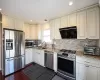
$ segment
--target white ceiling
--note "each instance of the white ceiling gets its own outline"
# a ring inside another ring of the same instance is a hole
[[[28,22],[31,20],[34,20],[32,21],[36,23],[40,23],[44,22],[44,19],[49,19],[47,20],[51,19],[61,16],[62,16],[72,11],[88,6],[99,2],[99,0],[0,0],[0,8],[2,8],[2,13],[7,14],[5,15],[13,16],[18,18],[23,19]],[[69,1],[73,1],[75,3],[71,6],[68,5]]]

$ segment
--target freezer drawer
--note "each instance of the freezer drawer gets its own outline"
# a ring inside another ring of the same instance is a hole
[[[5,75],[8,75],[17,71],[23,68],[24,68],[25,63],[24,56],[19,56],[21,57],[17,57],[8,59],[5,60]]]
[[[5,62],[5,75],[8,75],[14,72],[15,71],[14,68],[14,62],[15,62],[13,58],[9,59],[6,59]]]

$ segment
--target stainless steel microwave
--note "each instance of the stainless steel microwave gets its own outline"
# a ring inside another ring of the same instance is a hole
[[[32,48],[34,44],[34,41],[32,40],[25,40],[25,47],[28,48]]]
[[[77,27],[76,26],[72,26],[72,27],[61,28],[59,29],[62,39],[77,39]]]

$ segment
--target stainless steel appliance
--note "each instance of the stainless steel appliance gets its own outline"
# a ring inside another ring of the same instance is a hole
[[[53,52],[49,51],[45,51],[45,67],[46,67],[53,70]]]
[[[39,40],[25,40],[25,47],[28,48],[38,47],[38,43],[39,44],[42,42]]]
[[[3,53],[3,75],[7,76],[8,75],[13,73],[23,68],[24,68],[25,62],[24,45],[25,47],[24,42],[24,33],[21,31],[14,30],[8,29],[4,29],[3,38],[4,39],[3,42],[3,50],[4,48]]]
[[[75,26],[71,27],[61,28],[59,29],[62,39],[77,39],[77,27]]]
[[[34,41],[32,40],[25,40],[25,47],[28,48],[32,48],[34,44]]]
[[[98,47],[91,47],[87,46],[85,47],[84,48],[84,54],[89,55],[91,55],[100,56],[100,48]]]
[[[59,51],[58,54],[58,68],[57,72],[58,70],[58,75],[59,75],[69,80],[75,80],[76,78],[76,61],[75,63],[76,56],[75,55],[76,51],[69,50],[65,50],[63,49]]]

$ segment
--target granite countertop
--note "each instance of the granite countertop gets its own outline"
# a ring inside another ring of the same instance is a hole
[[[87,55],[84,55],[84,52],[80,51],[76,51],[76,57],[80,57],[93,58],[100,59],[100,56]],[[36,47],[38,48],[32,48],[35,49],[47,51],[50,51],[54,53],[58,53],[60,49],[54,49],[50,48],[44,49],[40,48]]]
[[[84,55],[84,52],[80,51],[77,51],[76,53],[76,57],[81,57],[92,58],[99,59],[100,61],[100,56],[88,55]]]

